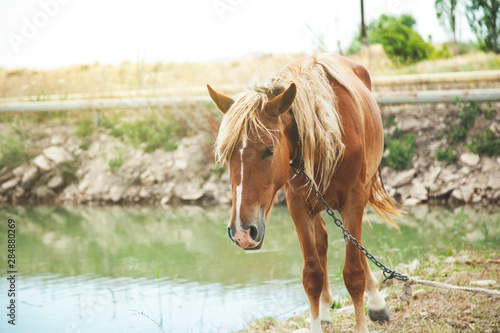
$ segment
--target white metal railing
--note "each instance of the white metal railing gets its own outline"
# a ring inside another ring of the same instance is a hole
[[[400,86],[433,84],[480,83],[482,82],[495,83],[500,87],[500,70],[489,70],[485,71],[454,72],[446,73],[439,73],[400,75],[376,76],[372,76],[372,83],[374,87]],[[184,87],[126,90],[120,90],[90,93],[81,93],[59,94],[44,95],[43,98],[50,101],[65,100],[78,100],[97,99],[120,98],[157,97],[158,96],[199,96],[206,95],[206,86],[195,86],[193,87]],[[218,85],[217,89],[226,93],[231,94],[243,90],[246,86],[239,84],[228,84],[224,85]],[[9,102],[28,102],[28,96],[22,97],[8,97],[0,98],[0,103]]]
[[[128,98],[95,99],[77,100],[44,101],[36,102],[16,102],[0,103],[0,112],[30,112],[53,111],[76,110],[124,109],[133,109],[157,107],[169,107],[188,104],[197,104],[210,101],[209,96],[195,96],[193,97],[150,97]],[[492,102],[496,101],[500,101],[500,89],[475,89],[471,90],[449,90],[427,91],[387,92],[378,92],[374,93],[376,101],[380,104],[434,103],[446,103],[455,102],[457,98],[461,101],[488,101]]]

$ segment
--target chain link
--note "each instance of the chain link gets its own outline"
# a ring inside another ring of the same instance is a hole
[[[331,209],[322,195],[312,182],[311,178],[304,172],[304,163],[301,158],[297,158],[290,163],[290,166],[296,175],[301,175],[305,178],[307,187],[308,185],[313,192],[315,196],[325,209],[327,214],[332,217],[336,226],[342,229],[344,239],[347,245],[351,243],[360,250],[363,255],[369,260],[373,262],[376,266],[382,270],[385,278],[383,282],[389,279],[393,279],[394,278],[401,281],[408,281],[409,277],[388,268],[379,261],[362,246],[357,239],[353,237],[347,229],[343,225],[342,221],[336,217],[332,208]],[[300,153],[300,144],[298,147]]]

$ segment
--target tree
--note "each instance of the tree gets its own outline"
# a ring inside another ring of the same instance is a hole
[[[469,25],[477,37],[480,48],[486,51],[492,51],[496,53],[500,53],[499,45],[500,27],[500,14],[499,10],[500,6],[500,0],[469,0],[466,6],[466,14]]]
[[[453,39],[455,43],[457,42],[456,33],[456,11],[458,3],[458,0],[435,0],[435,6],[437,18],[439,19],[441,24],[446,28],[450,28],[453,35]]]
[[[412,16],[408,15],[402,15],[398,18],[383,14],[377,20],[370,23],[367,28],[368,34],[368,41],[371,43],[377,43],[382,44],[385,52],[392,62],[398,64],[411,64],[428,58],[433,51],[433,47],[429,44],[425,42],[422,38],[413,28],[416,22]]]

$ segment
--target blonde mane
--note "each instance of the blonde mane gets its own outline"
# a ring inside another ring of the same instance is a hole
[[[342,66],[337,57],[323,54],[317,54],[304,59],[299,63],[286,66],[279,72],[264,82],[257,83],[250,89],[239,95],[234,103],[223,118],[215,144],[214,151],[217,163],[224,166],[229,160],[244,134],[248,137],[248,133],[255,135],[267,133],[273,136],[259,119],[263,114],[266,102],[281,93],[293,82],[297,85],[296,97],[291,107],[293,111],[297,125],[305,171],[313,180],[316,187],[323,192],[328,188],[334,172],[344,153],[345,146],[342,142],[343,129],[339,113],[337,109],[337,98],[330,84],[329,77],[334,78],[348,91],[361,111],[358,95],[348,79],[347,69]]]

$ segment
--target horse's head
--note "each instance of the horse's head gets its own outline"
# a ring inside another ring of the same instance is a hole
[[[288,178],[289,170],[289,162],[295,146],[292,120],[288,112],[294,100],[296,93],[296,85],[292,83],[284,92],[271,99],[253,94],[253,98],[244,95],[236,101],[215,91],[208,85],[210,96],[224,116],[216,143],[216,154],[219,162],[229,162],[229,169],[232,186],[232,212],[230,221],[228,225],[228,235],[235,244],[244,249],[259,249],[262,245],[265,233],[266,222],[272,208],[277,191],[283,187]]]

